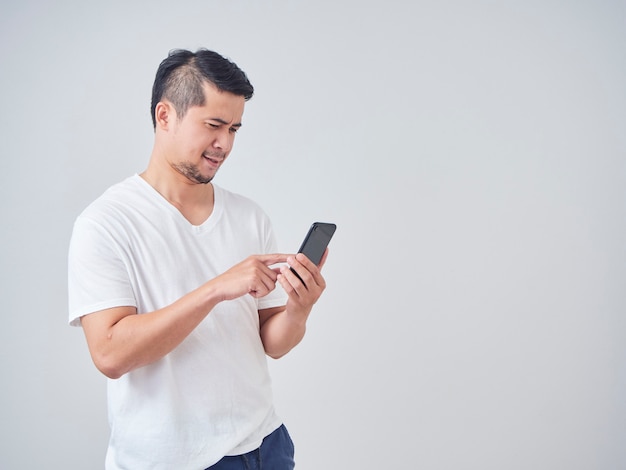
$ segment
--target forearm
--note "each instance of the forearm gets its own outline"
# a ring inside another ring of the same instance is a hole
[[[157,361],[177,347],[209,313],[219,301],[213,289],[207,284],[191,292],[170,305],[156,311],[142,314],[125,314],[118,308],[110,312],[99,312],[83,317],[82,321],[94,363],[102,373],[111,378],[117,378],[134,369]],[[90,331],[107,331],[104,335],[89,335]],[[116,314],[116,310],[122,315],[118,320],[110,316]],[[99,322],[110,322],[108,326],[97,323]]]
[[[306,331],[306,322],[310,312],[291,313],[286,308],[268,318],[261,326],[260,332],[263,345],[267,355],[275,359],[282,357],[302,341]]]
[[[220,301],[235,299],[248,294],[254,297],[263,297],[275,288],[277,274],[268,266],[285,261],[287,255],[277,254],[250,256],[250,257],[171,304],[157,311],[136,315],[133,307],[122,307],[98,312],[82,317],[82,322],[91,354],[95,364],[104,374],[111,378],[117,378],[131,370],[154,362],[169,353],[187,337]]]

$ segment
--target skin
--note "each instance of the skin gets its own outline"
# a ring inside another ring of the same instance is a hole
[[[282,357],[301,341],[305,333],[307,320],[313,306],[327,286],[320,271],[326,259],[326,252],[319,267],[301,254],[274,254],[250,256],[215,278],[209,280],[173,303],[158,310],[138,315],[135,307],[118,307],[92,313],[81,318],[91,356],[97,368],[107,377],[115,379],[134,369],[157,361],[177,347],[212,310],[218,303],[245,295],[261,298],[272,291],[278,281],[289,296],[285,307],[259,310],[260,336],[266,353],[273,358]],[[182,213],[193,225],[199,225],[212,214],[214,199],[213,187],[210,182],[232,150],[236,131],[241,127],[245,101],[243,97],[219,90],[207,82],[204,87],[206,105],[191,107],[182,118],[178,117],[172,104],[165,100],[157,104],[155,111],[156,123],[154,146],[147,169],[140,175]],[[304,284],[287,268],[292,266],[303,280]],[[287,262],[278,268],[270,266]]]

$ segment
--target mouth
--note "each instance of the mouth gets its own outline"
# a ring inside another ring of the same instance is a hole
[[[206,152],[202,154],[203,158],[207,160],[211,163],[216,166],[218,166],[223,162],[224,158],[225,158],[223,154],[217,154]]]

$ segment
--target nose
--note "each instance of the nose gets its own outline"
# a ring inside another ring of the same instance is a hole
[[[227,129],[220,129],[215,138],[213,145],[213,147],[227,153],[232,149],[234,138],[234,134],[230,130],[226,128]]]

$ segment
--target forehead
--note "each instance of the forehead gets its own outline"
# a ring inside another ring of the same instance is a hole
[[[245,103],[245,98],[226,91],[219,90],[215,85],[205,82],[203,86],[205,101],[204,105],[200,106],[192,106],[189,110],[189,112],[204,119],[218,119],[230,123],[239,123],[243,114]]]

